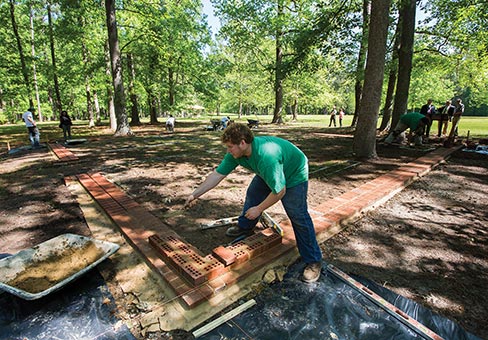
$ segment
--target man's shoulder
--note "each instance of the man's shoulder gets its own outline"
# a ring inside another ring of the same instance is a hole
[[[257,145],[258,144],[269,142],[281,143],[286,142],[290,142],[285,139],[278,137],[269,135],[266,135],[262,136],[255,136],[254,138],[254,142],[255,140]]]

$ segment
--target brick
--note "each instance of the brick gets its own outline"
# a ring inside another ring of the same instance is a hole
[[[205,257],[200,256],[191,246],[186,244],[177,237],[172,236],[160,237],[156,235],[149,236],[149,243],[162,255],[164,259],[168,261],[191,283],[195,286],[199,285],[224,273],[226,270],[223,264],[216,259],[212,254]]]
[[[78,160],[78,157],[71,151],[65,147],[59,144],[55,143],[48,143],[48,145],[53,152],[60,161],[65,161]]]
[[[193,308],[197,306],[208,299],[211,296],[205,295],[209,293],[207,292],[209,291],[199,289],[194,289],[182,295],[182,300],[186,303],[188,307]]]
[[[175,286],[172,286],[172,288],[178,296],[181,296],[192,290],[193,288],[182,280],[180,279],[176,280],[178,281],[179,285]]]
[[[222,246],[218,246],[220,247],[215,248],[212,250],[212,254],[221,262],[226,266],[228,266],[236,261],[237,258],[235,254],[230,250]]]
[[[335,223],[325,218],[319,218],[317,219],[313,219],[314,226],[315,230],[316,233],[320,233],[332,227]]]
[[[211,287],[215,294],[223,290],[228,286],[226,284],[222,279],[220,275],[219,277],[208,282],[207,285],[209,285]]]

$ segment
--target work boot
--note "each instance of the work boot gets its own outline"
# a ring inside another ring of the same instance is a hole
[[[229,227],[226,232],[226,235],[230,237],[237,237],[243,235],[249,235],[253,234],[253,229],[244,229],[237,226],[231,226],[233,227]]]
[[[303,272],[302,280],[307,283],[311,283],[315,282],[319,279],[321,272],[322,265],[320,261],[315,263],[311,263],[306,266]]]

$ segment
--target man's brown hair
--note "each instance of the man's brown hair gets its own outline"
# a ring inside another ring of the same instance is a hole
[[[225,130],[221,138],[222,143],[227,143],[229,142],[237,146],[243,139],[247,144],[251,144],[254,138],[253,134],[249,127],[243,124],[237,123],[233,123],[228,126]]]

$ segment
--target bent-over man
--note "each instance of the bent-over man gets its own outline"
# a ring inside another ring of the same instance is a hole
[[[299,253],[306,264],[302,277],[305,282],[315,282],[320,278],[322,254],[316,238],[313,222],[308,212],[307,202],[308,182],[308,159],[302,151],[289,141],[274,136],[261,136],[255,137],[250,129],[246,125],[234,123],[228,126],[224,132],[221,139],[228,150],[220,164],[186,200],[187,205],[216,186],[239,165],[251,170],[255,175],[247,190],[244,206],[241,214],[238,219],[238,226],[234,226],[227,229],[226,235],[233,237],[252,234],[255,227],[262,213],[277,202],[281,201],[293,228]]]
[[[408,129],[410,129],[409,134],[409,138],[413,133],[413,139],[416,146],[422,145],[422,137],[424,133],[426,127],[429,126],[430,122],[429,118],[420,113],[413,112],[402,115],[396,127],[388,136],[385,140],[385,143],[390,144],[403,132]]]

